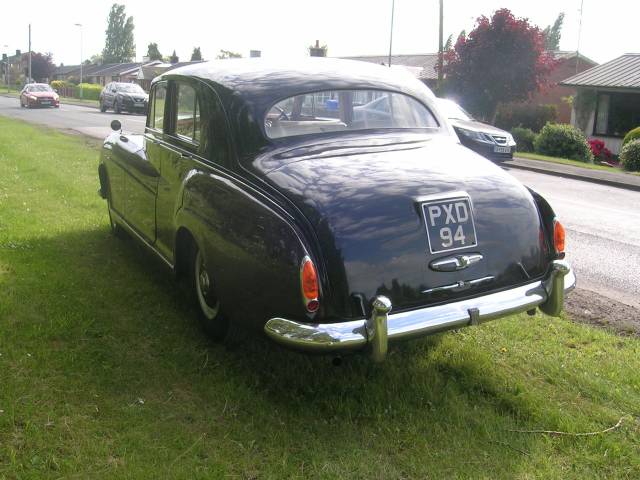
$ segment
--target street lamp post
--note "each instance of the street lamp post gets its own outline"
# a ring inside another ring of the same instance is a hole
[[[5,69],[5,78],[7,89],[7,93],[11,92],[10,91],[10,65],[9,56],[8,45],[3,45],[3,49],[7,49]]]
[[[83,60],[82,43],[83,39],[82,30],[82,24],[80,23],[73,24],[80,28],[80,97],[82,100],[83,96],[83,89],[82,85],[83,79]]]

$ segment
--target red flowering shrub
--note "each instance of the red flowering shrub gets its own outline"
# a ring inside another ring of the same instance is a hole
[[[546,51],[542,32],[535,26],[530,24],[527,19],[515,17],[510,10],[504,8],[495,11],[491,18],[484,16],[478,18],[474,29],[467,35],[461,35],[452,48],[445,53],[445,64],[444,71],[446,78],[445,90],[464,99],[464,106],[483,118],[492,119],[495,114],[497,106],[502,103],[526,101],[534,93],[548,86],[548,76],[557,64],[552,54]]]
[[[616,163],[613,158],[611,151],[605,147],[604,141],[597,139],[589,139],[588,143],[595,160],[602,162],[612,162]]]

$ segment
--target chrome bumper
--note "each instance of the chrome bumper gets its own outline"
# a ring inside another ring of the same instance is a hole
[[[564,295],[575,288],[576,280],[574,273],[565,261],[556,260],[552,264],[547,280],[535,282],[508,290],[446,304],[393,314],[389,313],[392,307],[390,300],[383,296],[376,296],[372,304],[372,313],[369,319],[326,324],[308,324],[281,318],[272,318],[265,325],[264,330],[268,337],[286,347],[309,352],[326,353],[339,353],[369,348],[373,360],[377,362],[383,361],[387,352],[388,341],[404,340],[423,336],[446,330],[468,326],[533,309],[538,307],[547,315],[558,316],[563,309]]]

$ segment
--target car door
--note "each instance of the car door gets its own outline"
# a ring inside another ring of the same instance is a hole
[[[166,82],[160,82],[154,88],[154,107],[148,116],[143,142],[144,148],[133,152],[126,156],[126,166],[127,174],[125,188],[125,216],[130,225],[150,243],[154,243],[156,239],[156,221],[155,206],[163,152],[158,146],[165,136],[165,103],[167,87]]]
[[[170,85],[169,118],[170,130],[161,146],[165,153],[162,157],[161,177],[158,190],[157,211],[157,229],[158,233],[157,246],[158,250],[169,258],[173,255],[175,236],[174,220],[177,212],[182,206],[182,186],[187,176],[196,171],[209,170],[211,140],[208,128],[213,118],[211,100],[204,97],[205,86],[191,79],[171,80]]]

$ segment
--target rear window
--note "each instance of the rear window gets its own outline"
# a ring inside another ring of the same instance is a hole
[[[273,139],[292,136],[343,131],[352,131],[372,129],[435,129],[439,126],[433,115],[424,105],[413,98],[400,93],[375,90],[338,90],[334,91],[321,91],[288,98],[275,104],[269,111],[265,119],[265,129],[268,137]]]

